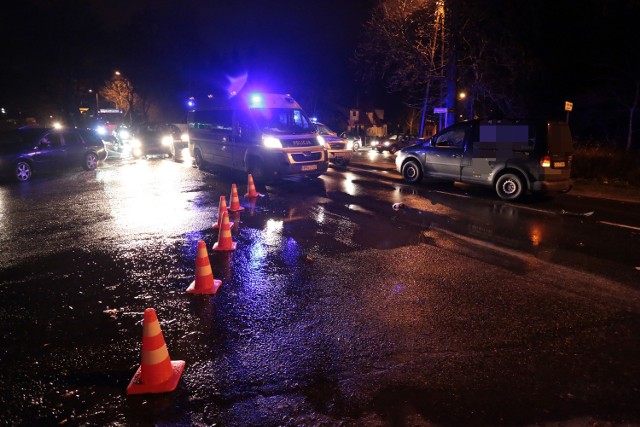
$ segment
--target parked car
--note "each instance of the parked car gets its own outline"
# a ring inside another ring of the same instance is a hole
[[[351,143],[352,149],[355,152],[360,151],[358,150],[364,146],[363,142],[362,137],[355,133],[349,132],[344,132],[340,134],[340,137],[344,139],[349,143]]]
[[[134,128],[132,138],[130,142],[132,156],[136,158],[145,157],[156,155],[171,157],[175,155],[175,146],[174,142],[175,138],[174,133],[177,127],[161,123],[145,123]]]
[[[384,137],[377,140],[372,141],[371,148],[376,150],[381,153],[387,151],[391,153],[395,153],[402,148],[406,147],[415,143],[416,138],[407,135],[399,134],[395,134],[388,137]]]
[[[483,185],[493,187],[500,198],[506,200],[515,200],[529,192],[560,191],[567,191],[571,189],[571,168],[573,149],[572,137],[568,125],[563,122],[530,122],[522,120],[474,120],[452,125],[420,144],[401,149],[396,158],[396,168],[407,182],[416,183],[426,176]]]
[[[319,135],[322,136],[325,142],[329,146],[328,153],[330,162],[343,166],[345,166],[350,163],[353,150],[352,143],[338,136],[336,132],[334,132],[324,124],[319,122],[315,122]]]
[[[86,170],[92,170],[96,168],[99,161],[106,159],[107,155],[104,143],[95,131],[86,129],[23,128],[0,132],[0,173],[11,176],[18,181],[24,182],[30,180],[34,173],[57,170],[67,167],[82,167]]]

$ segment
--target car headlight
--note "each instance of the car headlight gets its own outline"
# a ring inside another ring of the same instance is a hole
[[[118,134],[121,139],[129,139],[131,135],[130,134],[127,130],[120,130]]]
[[[169,135],[166,135],[162,137],[161,141],[162,145],[168,146],[173,144],[173,137]]]
[[[188,143],[189,141],[189,137],[188,133],[182,133],[180,138],[182,142],[184,142]]]
[[[348,150],[352,150],[353,148],[353,141],[347,141],[346,144],[346,149]]]
[[[131,146],[136,148],[141,147],[141,143],[137,138],[136,140],[135,138],[131,140],[130,143]]]
[[[388,141],[385,141],[383,145],[387,147],[392,144]]]
[[[263,137],[262,142],[265,147],[270,148],[283,148],[281,141],[277,138],[269,136],[265,136],[267,137]]]
[[[107,132],[105,127],[103,126],[99,126],[96,128],[96,132],[100,135],[106,135]]]
[[[372,140],[370,145],[373,147],[378,145],[379,143],[380,142],[376,140]]]

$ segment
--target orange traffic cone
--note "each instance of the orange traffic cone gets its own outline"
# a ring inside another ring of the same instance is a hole
[[[236,184],[232,184],[232,189],[230,201],[230,205],[228,209],[229,211],[234,212],[241,211],[245,208],[241,206],[239,200]]]
[[[147,308],[144,313],[142,347],[141,364],[128,386],[126,390],[127,394],[140,394],[169,392],[175,389],[185,367],[185,361],[180,360],[174,361],[170,359],[156,314],[155,310],[151,308]]]
[[[196,260],[196,266],[195,279],[187,289],[185,292],[195,294],[215,294],[222,283],[221,280],[214,279],[205,242],[201,240],[198,242],[198,246]]]
[[[222,220],[223,213],[227,212],[228,211],[226,203],[226,199],[225,196],[220,196],[219,209],[218,218],[217,223],[213,225],[213,228],[216,229],[220,228]],[[234,222],[230,222],[230,227],[232,227]]]
[[[228,213],[226,211],[223,215],[222,223],[219,234],[217,243],[214,244],[212,249],[216,251],[231,251],[236,249],[236,242],[233,242],[232,239],[231,229],[228,217]]]
[[[252,174],[248,174],[248,188],[247,192],[244,196],[244,197],[249,198],[255,198],[259,196],[261,196],[261,194],[256,191],[255,185],[253,179]]]

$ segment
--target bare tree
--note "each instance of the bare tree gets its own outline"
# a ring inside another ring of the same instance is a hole
[[[404,92],[407,96],[407,103],[414,107],[421,105],[423,124],[427,114],[427,105],[439,105],[442,99],[445,57],[444,6],[443,0],[383,0],[377,5],[365,27],[365,37],[354,57],[358,64],[360,77],[366,83],[383,80],[390,92]],[[424,130],[421,123],[420,134]]]
[[[118,74],[111,78],[100,91],[100,95],[106,100],[115,104],[116,108],[123,110],[125,118],[128,115],[132,124],[135,105],[142,105],[143,103],[139,96],[135,92],[133,85],[130,80]]]

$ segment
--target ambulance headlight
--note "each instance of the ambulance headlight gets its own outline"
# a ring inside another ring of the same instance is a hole
[[[263,137],[262,142],[265,147],[270,148],[283,148],[281,141],[277,138],[269,136],[265,137]]]
[[[169,135],[166,135],[162,137],[161,141],[162,145],[169,146],[173,144],[173,137]]]

